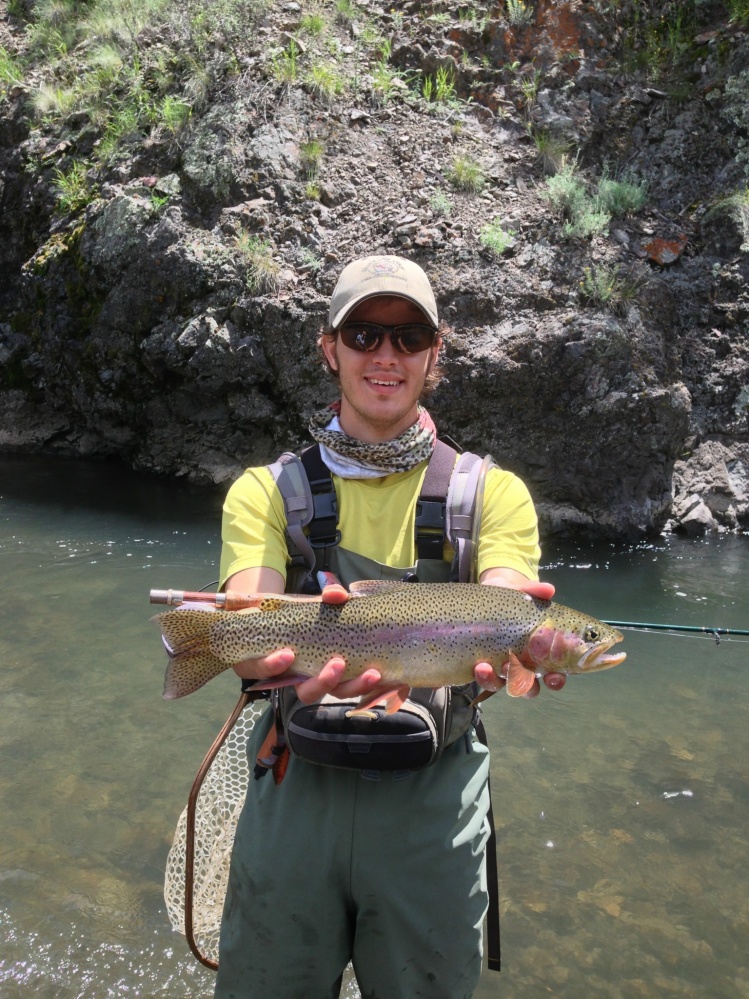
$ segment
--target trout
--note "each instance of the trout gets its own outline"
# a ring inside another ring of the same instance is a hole
[[[426,584],[367,580],[350,585],[351,598],[342,605],[324,604],[320,598],[295,595],[258,594],[251,599],[251,606],[238,611],[173,610],[154,616],[171,650],[163,696],[169,700],[188,695],[236,663],[287,647],[296,655],[291,671],[257,684],[261,689],[281,686],[317,675],[332,656],[341,656],[347,664],[342,680],[353,679],[372,666],[383,675],[379,693],[417,687],[436,687],[470,683],[476,663],[487,662],[499,673],[507,665],[507,693],[517,697],[528,691],[536,678],[550,672],[582,674],[611,668],[626,659],[626,652],[608,653],[623,637],[618,630],[581,612],[507,588],[471,583]]]

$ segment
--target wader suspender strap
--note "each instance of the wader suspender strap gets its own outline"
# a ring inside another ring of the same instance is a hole
[[[447,531],[446,512],[447,498],[456,455],[456,450],[438,439],[427,468],[416,507],[415,524],[415,542],[417,559],[432,559],[440,561],[443,559],[443,548]]]
[[[338,529],[338,515],[337,500],[330,471],[322,459],[319,446],[312,446],[302,452],[301,459],[309,482],[313,503],[313,513],[307,536],[312,548],[322,548],[337,545],[341,539]]]
[[[297,455],[292,452],[285,452],[278,460],[269,467],[283,500],[286,519],[286,532],[289,551],[293,564],[304,564],[309,571],[313,571],[316,563],[315,553],[303,529],[309,522],[313,515],[314,505],[309,479]]]

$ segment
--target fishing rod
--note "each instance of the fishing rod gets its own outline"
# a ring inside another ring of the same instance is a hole
[[[168,590],[151,589],[149,596],[151,604],[158,604],[178,607],[185,603],[199,603],[206,604],[216,609],[227,610],[239,610],[253,607],[257,608],[260,601],[269,596],[283,597],[283,594],[248,594],[230,590],[223,592]],[[332,573],[320,571],[317,577],[324,577],[320,580],[321,587],[339,582]],[[319,596],[305,595],[293,595],[293,600],[297,602],[314,602],[319,601]]]
[[[719,645],[721,636],[749,636],[749,629],[738,629],[703,626],[695,626],[660,623],[602,620],[602,623],[615,627],[636,630],[650,630],[687,633],[700,633],[712,636],[716,641]]]
[[[257,596],[240,593],[236,591],[216,592],[174,590],[173,589],[165,590],[151,589],[150,594],[150,603],[172,606],[179,606],[187,602],[207,603],[217,609],[230,610],[237,610],[246,608],[257,604]]]

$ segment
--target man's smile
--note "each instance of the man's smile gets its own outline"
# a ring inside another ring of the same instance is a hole
[[[401,384],[401,379],[386,379],[374,376],[365,376],[365,381],[371,384],[381,387],[396,387]]]

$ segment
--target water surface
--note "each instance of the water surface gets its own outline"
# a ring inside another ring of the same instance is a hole
[[[116,466],[0,456],[0,997],[199,999],[211,996],[213,975],[194,961],[182,937],[170,930],[162,895],[163,870],[172,835],[198,764],[238,694],[236,681],[226,674],[189,699],[167,703],[160,698],[164,664],[147,597],[150,587],[199,588],[216,577],[221,494],[139,477]],[[476,999],[697,997],[744,999],[749,995],[749,895],[745,889],[749,847],[749,647],[745,642],[628,631],[626,664],[605,674],[571,679],[563,692],[528,702],[498,696],[487,702],[486,719],[493,747],[493,792],[499,840],[504,971],[484,974]],[[544,576],[557,584],[559,600],[606,618],[748,628],[749,543],[745,537],[724,536],[702,542],[667,538],[638,546],[546,545]],[[344,992],[351,999],[359,993],[350,980]]]

